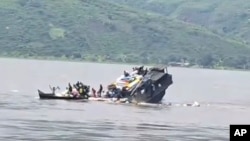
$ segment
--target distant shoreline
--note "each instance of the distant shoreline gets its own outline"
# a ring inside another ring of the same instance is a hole
[[[147,64],[133,63],[115,62],[111,62],[105,61],[101,62],[93,61],[82,60],[72,59],[62,59],[58,58],[44,57],[35,57],[37,58],[31,57],[16,57],[4,56],[0,56],[0,59],[16,59],[29,60],[46,61],[50,61],[67,62],[83,63],[87,63],[104,64],[122,65],[127,65],[142,66],[140,65],[149,66],[163,66],[165,65],[163,64]],[[213,70],[221,70],[234,71],[238,71],[249,72],[250,70],[244,69],[226,68],[206,68],[198,66],[176,66],[166,65],[164,66],[168,66],[168,68],[185,68],[196,69]]]

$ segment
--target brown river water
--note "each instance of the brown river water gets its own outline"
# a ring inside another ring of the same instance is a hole
[[[211,140],[229,140],[229,124],[250,124],[250,72],[199,69],[177,68],[170,67],[168,70],[173,76],[174,83],[168,89],[163,101],[165,103],[173,103],[172,106],[157,105],[152,107],[150,106],[137,106],[129,104],[115,104],[102,102],[92,101],[85,102],[81,101],[47,100],[39,100],[37,90],[50,91],[48,85],[59,86],[62,90],[66,87],[68,82],[74,83],[79,80],[96,88],[101,84],[105,86],[122,74],[123,70],[129,70],[135,66],[123,65],[70,62],[28,60],[14,59],[5,59],[1,58],[0,61],[0,130],[0,140],[7,141],[25,140],[36,141],[70,141],[142,141],[191,141],[202,140],[206,141]],[[192,103],[196,101],[200,103],[200,107],[186,107],[181,104]]]

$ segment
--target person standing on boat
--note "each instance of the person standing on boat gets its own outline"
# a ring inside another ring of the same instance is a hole
[[[80,86],[80,82],[78,81],[77,80],[76,86],[80,87],[78,86]]]
[[[74,88],[73,87],[72,92],[73,97],[79,97],[80,95],[76,88]]]
[[[85,94],[86,97],[90,97],[89,94],[90,90],[90,86],[87,86],[84,94]]]
[[[79,87],[75,84],[73,84],[73,88],[76,88],[74,89],[79,90]]]
[[[69,88],[68,91],[69,89],[69,94],[73,93],[72,92],[72,87],[70,83],[68,83]]]
[[[129,77],[130,76],[129,72],[124,70],[124,77]]]
[[[120,100],[121,97],[122,99],[122,93],[120,89],[119,88],[115,88],[113,91],[113,93],[111,97],[112,98],[116,98],[116,100]]]
[[[103,91],[103,87],[101,83],[100,86],[100,87],[97,93],[97,96],[100,97],[101,97],[102,91]]]
[[[58,87],[51,87],[51,85],[49,85],[50,88],[53,94],[55,94],[55,91],[60,88]]]
[[[92,90],[92,96],[94,97],[98,97],[96,95],[96,91],[93,87]]]
[[[80,86],[82,85],[78,86],[77,91],[78,89],[79,94],[82,95],[84,94],[84,90],[82,86]]]

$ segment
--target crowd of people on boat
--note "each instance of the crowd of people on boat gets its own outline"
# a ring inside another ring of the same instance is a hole
[[[78,81],[77,82],[75,85],[74,83],[72,88],[72,86],[69,82],[68,85],[68,93],[73,95],[74,97],[78,97],[82,96],[89,97],[88,92],[89,94],[90,88],[90,86],[86,85],[85,86],[82,82]]]
[[[108,89],[106,93],[103,90],[103,86],[100,84],[98,92],[96,89],[92,88],[91,89],[91,93],[92,91],[91,97],[100,97],[113,98],[117,98],[119,99],[125,97],[129,94],[127,85],[120,87],[116,84],[112,84],[108,85]],[[88,98],[89,97],[91,96],[89,94],[90,90],[90,86],[86,85],[79,81],[78,80],[75,84],[71,85],[71,83],[68,83],[68,87],[66,89],[66,94],[71,95],[74,97],[78,97],[83,96]],[[129,83],[134,80],[135,76],[142,75],[146,73],[147,73],[147,69],[144,69],[142,65],[141,67],[135,67],[132,72],[124,71],[123,75],[119,78],[118,79],[117,81],[123,81],[123,83]],[[52,87],[50,86],[51,91],[55,94],[55,92],[57,89],[61,89],[58,87]]]
[[[120,77],[117,78],[115,82],[110,84],[104,92],[103,87],[100,83],[99,90],[95,89],[94,87],[90,88],[90,86],[86,85],[79,81],[75,83],[70,82],[67,87],[65,91],[61,92],[54,92],[60,87],[50,87],[53,93],[45,93],[38,89],[39,97],[45,99],[80,99],[103,100],[109,100],[121,102],[122,101],[151,101],[149,102],[159,101],[165,93],[165,91],[170,84],[172,80],[171,75],[166,74],[167,72],[166,68],[160,68],[156,67],[150,68],[144,68],[144,66],[135,67],[130,71],[126,71],[124,70]],[[157,97],[156,95],[161,95]]]
[[[82,96],[89,97],[88,92],[89,94],[90,88],[90,86],[86,85],[85,86],[82,82],[78,81],[76,82],[78,83],[73,84],[73,87],[70,82],[69,84],[68,82],[68,87],[66,87],[66,94],[72,95],[74,97],[78,97]],[[51,87],[50,85],[50,89],[51,89],[53,94],[55,94],[55,92],[57,89],[61,89],[58,87]]]

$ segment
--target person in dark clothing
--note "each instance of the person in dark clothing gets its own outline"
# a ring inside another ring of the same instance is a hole
[[[74,87],[79,91],[80,87],[79,81],[78,80]]]
[[[70,94],[71,94],[73,89],[70,83],[68,83],[69,88],[68,89]]]
[[[103,90],[103,87],[101,83],[100,86],[100,87],[97,93],[98,97],[101,97],[101,94]]]
[[[73,84],[73,88],[77,89],[79,88],[75,85],[77,84]]]
[[[90,90],[90,86],[86,86],[85,90],[84,88],[85,91],[84,96],[88,97],[87,98],[91,97],[89,95]]]
[[[90,91],[90,86],[87,86],[86,94],[87,92],[87,95]]]
[[[76,84],[78,87],[80,84],[80,82],[78,80]]]
[[[147,73],[148,71],[147,67],[144,71],[143,75],[144,77]]]
[[[88,93],[90,92],[90,86],[84,85],[80,82],[80,90],[79,91],[82,96],[90,97]]]
[[[124,97],[128,96],[129,93],[127,89],[127,86],[126,86],[122,88],[121,92],[121,96]]]
[[[126,71],[124,71],[124,76],[127,77],[129,76],[129,73]]]
[[[113,92],[114,92],[112,96],[113,98],[117,98],[117,100],[121,100],[119,99],[123,97],[122,96],[121,94],[122,94],[120,89],[116,88],[115,88]]]
[[[86,86],[81,82],[79,82],[79,85],[84,86]]]
[[[96,95],[96,91],[93,87],[92,89],[92,93],[93,97],[98,97]]]

